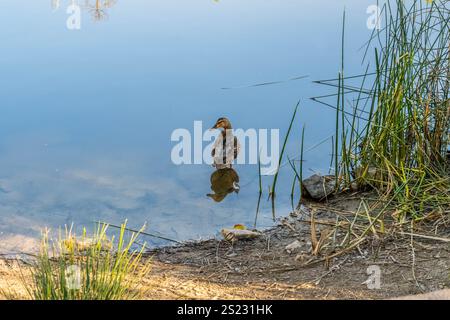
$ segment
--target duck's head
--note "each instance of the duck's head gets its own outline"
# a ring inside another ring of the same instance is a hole
[[[211,129],[217,129],[222,128],[226,130],[228,129],[232,129],[231,123],[227,118],[223,117],[222,117],[218,119],[215,124]]]

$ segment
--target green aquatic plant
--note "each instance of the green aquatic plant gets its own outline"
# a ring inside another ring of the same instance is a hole
[[[273,181],[271,186],[269,190],[269,198],[271,199],[272,207],[272,212],[273,220],[275,220],[275,208],[276,186],[278,178],[279,172],[279,171],[281,167],[283,157],[285,150],[293,125],[297,112],[298,108],[300,104],[299,100],[296,105],[286,134],[284,140],[281,152],[280,153],[279,159],[276,171],[274,175]]]
[[[30,269],[32,283],[26,281],[24,284],[31,298],[38,300],[117,300],[138,298],[143,292],[141,286],[143,277],[147,275],[150,269],[150,264],[144,263],[142,256],[145,246],[138,250],[133,248],[139,233],[131,233],[127,238],[126,229],[126,221],[121,226],[117,241],[112,237],[107,236],[108,225],[100,223],[93,237],[88,237],[85,230],[80,238],[75,237],[71,229],[65,231],[64,237],[60,233],[59,240],[51,241],[47,232],[43,233],[39,254]]]
[[[388,0],[382,9],[386,26],[379,30],[375,29],[366,47],[365,60],[372,49],[374,53],[375,71],[352,77],[345,77],[343,71],[344,61],[342,52],[342,69],[337,79],[321,81],[317,83],[335,86],[337,90],[335,147],[333,151],[336,181],[340,190],[357,189],[375,189],[382,198],[391,198],[398,220],[409,216],[419,220],[427,214],[447,214],[450,202],[450,180],[448,154],[450,123],[449,83],[450,79],[450,12],[447,1],[434,1],[428,5],[418,0],[410,1]],[[360,85],[349,85],[349,80],[361,80]],[[324,103],[319,97],[314,100]],[[368,82],[370,87],[364,88]]]

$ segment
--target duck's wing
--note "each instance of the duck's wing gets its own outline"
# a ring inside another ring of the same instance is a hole
[[[222,136],[223,135],[219,135],[216,139],[213,145],[211,152],[212,157],[215,157],[218,152],[220,153],[222,151],[223,147],[224,140]]]

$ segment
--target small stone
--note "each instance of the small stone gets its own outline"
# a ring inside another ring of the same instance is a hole
[[[301,254],[297,254],[294,260],[298,262],[302,262],[302,263],[306,261],[308,257],[309,256],[305,253],[299,253]]]
[[[300,250],[301,246],[302,246],[300,242],[297,240],[295,240],[295,241],[285,247],[285,250],[290,254],[291,254],[299,250]]]

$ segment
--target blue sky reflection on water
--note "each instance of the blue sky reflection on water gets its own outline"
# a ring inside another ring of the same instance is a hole
[[[1,52],[0,57],[0,206],[0,238],[4,240],[2,250],[23,249],[45,225],[54,229],[65,224],[90,225],[94,219],[117,223],[127,218],[134,228],[148,222],[150,231],[181,240],[212,236],[223,227],[241,223],[252,226],[258,192],[257,165],[236,166],[243,187],[238,195],[230,194],[222,203],[215,203],[205,195],[210,192],[210,176],[214,169],[206,165],[174,166],[170,160],[171,132],[178,127],[192,130],[194,120],[202,120],[205,126],[212,126],[219,116],[228,116],[236,128],[280,128],[284,137],[294,106],[299,98],[302,102],[287,152],[291,157],[298,155],[301,126],[306,123],[306,149],[334,133],[334,112],[309,100],[312,96],[329,93],[329,89],[313,84],[312,80],[336,77],[340,65],[340,31],[343,8],[347,10],[346,74],[361,73],[362,46],[372,31],[366,28],[367,9],[374,1],[358,0],[214,1],[179,1],[118,0],[107,12],[107,19],[96,21],[83,9],[81,30],[71,31],[66,28],[66,9],[70,2],[61,0],[59,10],[53,11],[48,0],[6,1],[0,3]],[[306,154],[305,173],[327,172],[332,142],[327,142]],[[291,168],[285,167],[280,176],[277,204],[278,215],[288,214],[290,208],[289,194],[292,181]],[[238,87],[269,81],[283,80],[302,75],[310,75],[305,79],[268,86],[222,90],[223,87]],[[270,204],[263,199],[259,227],[271,225]],[[272,178],[263,180],[265,193]]]

